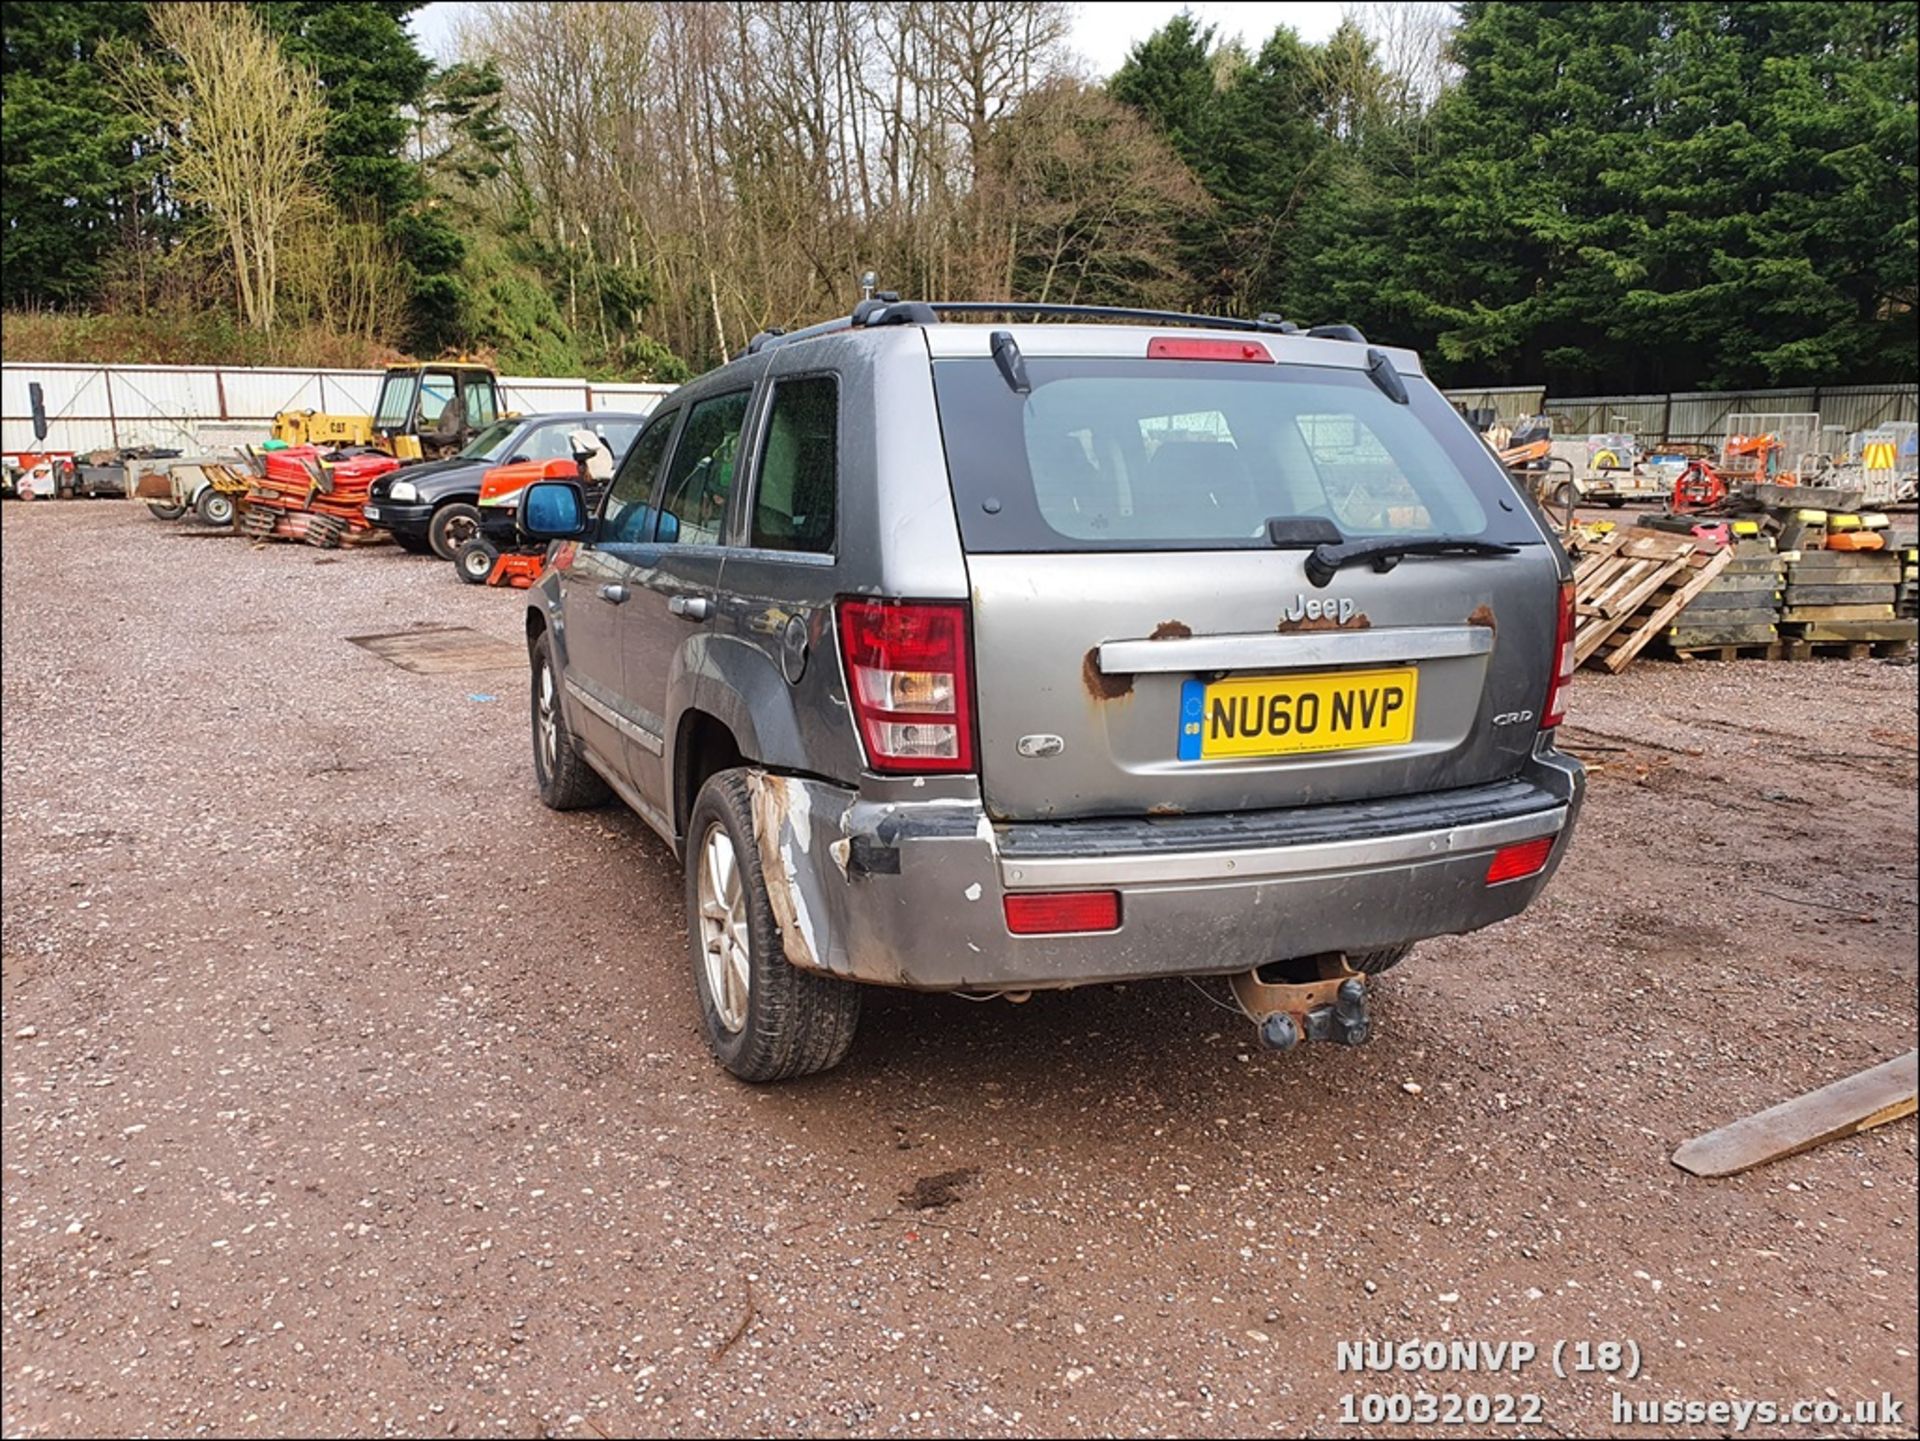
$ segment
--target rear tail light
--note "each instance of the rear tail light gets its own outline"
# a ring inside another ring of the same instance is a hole
[[[1500,848],[1490,860],[1485,883],[1491,885],[1525,878],[1538,874],[1548,863],[1555,841],[1555,836],[1545,836]]]
[[[1004,906],[1008,929],[1013,935],[1026,935],[1098,932],[1117,930],[1120,924],[1120,897],[1116,890],[1033,894],[1010,894],[1005,897]]]
[[[1154,337],[1148,343],[1147,358],[1272,363],[1274,358],[1264,344],[1254,341],[1168,337]]]
[[[962,603],[882,601],[842,598],[837,606],[849,701],[856,715],[870,766],[881,773],[964,772],[974,768],[967,605]]]
[[[1554,651],[1555,672],[1547,693],[1542,713],[1542,727],[1549,729],[1564,723],[1567,715],[1567,692],[1575,670],[1575,587],[1571,581],[1561,585]]]

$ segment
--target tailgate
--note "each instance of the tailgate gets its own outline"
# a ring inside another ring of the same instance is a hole
[[[1362,800],[1478,784],[1518,774],[1531,750],[1551,663],[1558,579],[1551,552],[1536,547],[1507,559],[1410,558],[1384,576],[1363,568],[1342,572],[1324,592],[1306,583],[1299,552],[1241,551],[1205,555],[997,555],[970,557],[982,780],[988,810],[1002,819],[1205,812]]]
[[[1532,749],[1552,673],[1562,559],[1482,443],[1412,364],[1348,342],[1261,337],[1257,342],[1108,332],[1099,354],[1072,354],[1076,338],[1030,326],[1010,333],[1021,357],[969,358],[964,337],[942,333],[933,366],[948,467],[970,580],[980,769],[986,805],[1000,819],[1172,814],[1362,801],[1484,784],[1518,774]],[[1453,549],[1355,560],[1313,585],[1305,562],[1319,540]],[[1378,372],[1398,363],[1401,386]]]

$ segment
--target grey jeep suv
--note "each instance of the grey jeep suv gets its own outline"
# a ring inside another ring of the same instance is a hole
[[[1273,1046],[1309,1035],[1364,1040],[1364,981],[1424,937],[1470,931],[1522,911],[1560,862],[1584,791],[1581,767],[1553,744],[1572,667],[1572,594],[1566,557],[1536,512],[1407,351],[1371,346],[1352,328],[1051,307],[932,305],[879,298],[821,327],[758,337],[751,352],[678,390],[649,419],[593,515],[576,486],[541,482],[522,497],[522,528],[557,544],[528,607],[535,778],[547,805],[566,809],[620,796],[684,859],[692,968],[706,1034],[720,1062],[751,1081],[832,1067],[850,1047],[863,984],[1007,994],[1153,976],[1226,976]]]

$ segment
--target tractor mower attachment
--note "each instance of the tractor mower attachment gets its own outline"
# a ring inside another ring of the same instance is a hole
[[[580,428],[569,436],[575,459],[522,460],[485,471],[480,489],[481,534],[465,544],[455,556],[455,565],[462,580],[470,584],[530,589],[544,567],[546,542],[527,543],[517,529],[518,500],[528,485],[541,481],[584,479],[597,490],[611,479],[614,461],[603,440],[592,429]]]

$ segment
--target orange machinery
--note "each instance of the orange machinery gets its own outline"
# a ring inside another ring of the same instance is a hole
[[[455,556],[455,565],[461,579],[471,584],[529,589],[544,568],[546,544],[520,545],[512,525],[521,494],[529,485],[542,480],[579,480],[580,468],[574,460],[562,459],[521,461],[493,468],[483,473],[479,501],[482,517],[482,533],[467,542]]]

